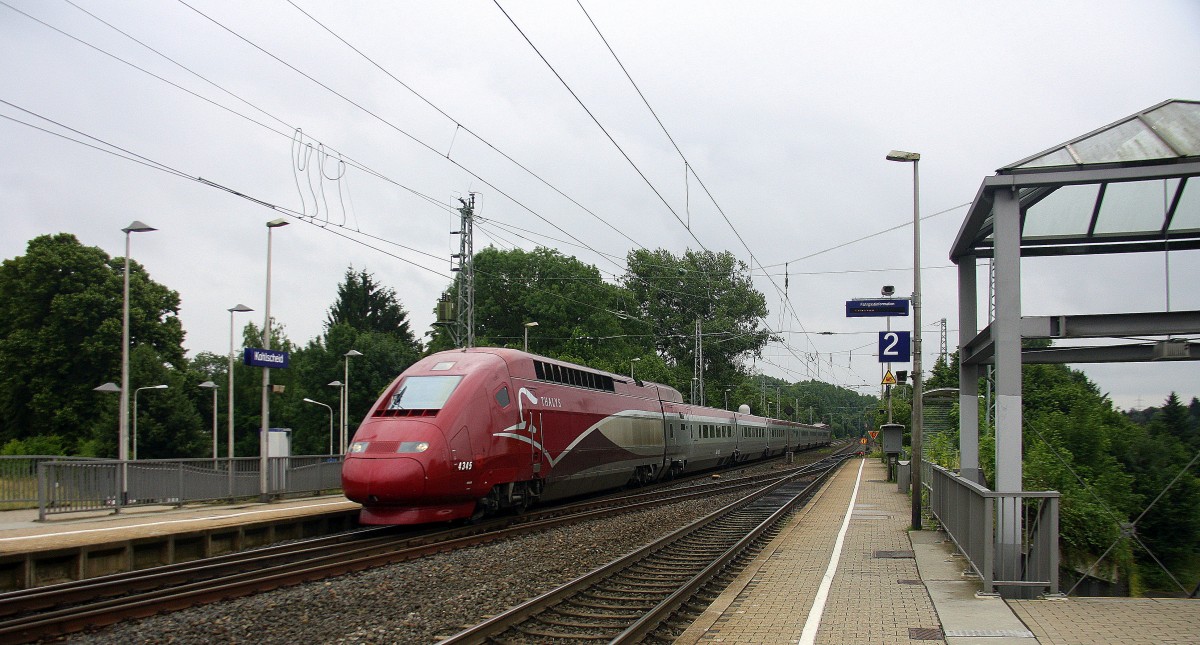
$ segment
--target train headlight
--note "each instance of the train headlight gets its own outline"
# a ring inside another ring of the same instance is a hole
[[[351,444],[349,451],[352,454],[363,453],[367,450],[369,443],[364,441],[356,441]]]
[[[414,441],[409,441],[405,442],[401,442],[398,447],[396,453],[418,453],[425,452],[429,447],[429,443],[422,441],[418,442]]]

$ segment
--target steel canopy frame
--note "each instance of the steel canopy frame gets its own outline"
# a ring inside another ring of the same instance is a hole
[[[1200,360],[1200,343],[1176,339],[1087,347],[1055,347],[1022,351],[1023,338],[1120,338],[1200,334],[1200,311],[1148,312],[1063,316],[1021,317],[1021,257],[1181,251],[1200,249],[1200,178],[1200,156],[1200,101],[1165,101],[1136,114],[1005,167],[984,179],[952,245],[950,259],[957,265],[959,280],[959,378],[961,477],[982,483],[979,461],[979,382],[984,364],[996,367],[996,492],[1019,494],[1022,490],[1022,427],[1021,364],[1028,363],[1130,362],[1169,359]],[[979,330],[977,264],[981,258],[993,258],[995,319]],[[1005,529],[996,535],[996,549],[1019,561],[1022,535],[1021,517],[1003,517]],[[1137,182],[1161,182],[1162,203],[1157,202],[1158,187],[1138,186]],[[1056,195],[1063,187],[1095,185],[1094,191],[1076,189]],[[1027,217],[1038,223],[1027,233]],[[1110,192],[1117,197],[1111,202],[1104,201]]]

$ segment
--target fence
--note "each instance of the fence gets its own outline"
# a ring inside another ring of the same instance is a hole
[[[34,456],[0,456],[0,508],[34,507],[38,502],[37,470],[40,463],[53,460],[67,461],[72,460],[92,460],[88,459],[43,455]]]
[[[938,466],[929,464],[930,509],[982,580],[984,593],[994,593],[997,587],[1006,588],[1006,595],[1024,595],[1024,590],[1042,590],[1050,594],[1058,594],[1059,553],[1058,549],[1059,495],[1057,491],[1024,491],[1013,493],[994,492]]]
[[[259,457],[228,459],[138,460],[134,461],[50,459],[37,464],[37,497],[40,520],[53,513],[104,510],[119,512],[122,507],[158,505],[180,505],[191,502],[257,497],[261,494]],[[341,455],[273,457],[268,460],[267,496],[294,496],[340,490]],[[126,482],[122,491],[122,470]]]

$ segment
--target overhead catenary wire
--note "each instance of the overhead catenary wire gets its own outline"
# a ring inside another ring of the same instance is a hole
[[[254,199],[240,193],[234,193],[249,199]],[[435,201],[432,203],[437,203],[441,208],[445,208],[445,205]],[[594,249],[592,249],[589,247],[584,246],[583,248],[588,248],[593,251],[597,251]],[[616,258],[614,257],[619,257],[614,255],[613,255],[609,257],[611,257]],[[330,197],[330,200],[332,200],[332,194]],[[789,332],[792,333],[798,333],[796,332]],[[673,139],[672,141],[673,145],[674,145]],[[532,242],[532,239],[529,240]],[[774,332],[772,333],[776,333],[778,332]],[[219,184],[218,187],[220,187]],[[668,135],[669,137],[669,132]],[[333,173],[336,174],[338,173]],[[283,134],[282,132],[281,134]],[[222,189],[224,189],[223,187]],[[769,327],[768,328],[769,330]]]
[[[370,109],[288,62],[191,5],[184,0],[175,0],[233,36],[324,89],[335,96],[412,141],[421,148],[433,153],[469,175],[512,203],[587,248],[591,249],[590,245],[562,228],[517,198],[469,168],[455,160],[445,156],[433,146],[393,123],[375,111]]]
[[[674,217],[683,225],[690,235],[703,250],[709,251],[661,193],[638,166],[630,157],[594,114],[548,60],[497,0],[492,1],[555,76],[613,145]]]
[[[494,145],[489,141],[438,106],[395,75],[390,71],[344,38],[310,13],[300,7],[292,0],[287,0],[294,8],[368,62],[455,125],[455,139],[459,130],[464,131],[514,165],[577,207],[627,240],[636,247],[644,248],[638,241],[566,193],[534,171]],[[451,140],[451,148],[455,140]],[[449,157],[449,151],[445,156]]]
[[[597,25],[580,2],[577,0],[577,4],[662,130],[684,163],[685,173],[685,191],[688,187],[688,175],[689,171],[746,250],[751,259],[750,268],[756,263],[761,265],[741,234],[730,220],[707,186],[694,170],[647,99]],[[512,24],[601,130],[651,188],[668,209],[704,250],[709,251],[700,241],[692,230],[690,220],[690,192],[688,197],[689,221],[684,222],[661,194],[646,177],[578,96],[498,2],[494,0],[495,4]],[[766,332],[773,333],[768,319],[759,317]],[[804,327],[793,307],[784,308],[790,309],[798,325]],[[768,276],[769,280],[777,293],[782,293],[776,283]]]

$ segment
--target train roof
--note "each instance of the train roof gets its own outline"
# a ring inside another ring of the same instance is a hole
[[[682,402],[682,395],[674,388],[664,384],[635,379],[631,377],[514,349],[499,347],[475,347],[438,352],[422,360],[447,360],[450,356],[469,354],[485,354],[494,356],[504,361],[513,376],[535,380],[547,380],[574,386],[658,399],[665,401],[678,403]]]

